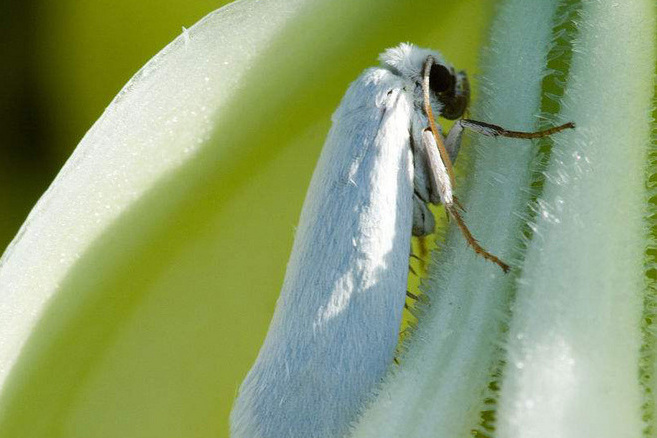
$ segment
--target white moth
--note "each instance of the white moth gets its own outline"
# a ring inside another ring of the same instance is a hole
[[[381,66],[366,69],[349,88],[332,118],[333,124],[316,167],[304,204],[283,286],[267,336],[255,363],[242,384],[231,415],[232,438],[338,438],[345,435],[374,388],[381,380],[393,360],[406,295],[411,236],[433,233],[435,223],[426,203],[443,203],[476,252],[507,270],[508,266],[478,245],[460,217],[452,190],[451,164],[458,152],[463,128],[467,127],[484,134],[529,137],[546,135],[569,126],[563,126],[539,133],[515,133],[493,125],[462,119],[455,124],[445,140],[435,126],[431,109],[447,119],[459,119],[463,114],[469,101],[469,84],[464,72],[456,73],[438,52],[403,43],[380,54]]]

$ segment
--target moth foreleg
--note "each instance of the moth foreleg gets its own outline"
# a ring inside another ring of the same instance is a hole
[[[545,137],[567,129],[571,129],[575,128],[575,124],[570,122],[541,131],[530,132],[512,131],[499,126],[479,121],[468,119],[459,119],[454,125],[450,131],[446,142],[446,146],[449,151],[447,145],[450,141],[450,137],[454,136],[454,141],[460,144],[460,139],[463,129],[466,128],[483,135],[496,137],[499,136],[513,138],[521,138],[528,139]]]
[[[453,189],[444,164],[442,161],[437,149],[437,145],[433,133],[430,129],[425,129],[422,133],[422,143],[428,158],[430,173],[431,186],[436,188],[436,190],[449,215],[454,219],[459,229],[468,243],[473,249],[475,253],[496,264],[505,272],[509,271],[510,267],[496,256],[486,250],[479,244],[470,231],[464,221],[459,211],[458,205],[458,201],[454,199]]]
[[[451,160],[454,162],[459,152],[462,140],[462,136],[464,129],[464,125],[460,123],[462,120],[458,120],[452,127],[449,131],[447,136],[444,141],[445,149],[446,149]]]
[[[416,193],[413,194],[413,215],[412,236],[425,236],[433,233],[435,229],[435,220],[425,201]]]

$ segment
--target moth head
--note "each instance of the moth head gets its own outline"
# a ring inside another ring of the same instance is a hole
[[[387,49],[380,56],[380,60],[385,67],[415,85],[414,89],[416,105],[421,108],[423,104],[422,85],[424,74],[424,66],[429,56],[434,60],[430,70],[429,79],[430,97],[435,110],[443,117],[452,120],[460,118],[466,110],[469,103],[470,89],[467,74],[463,71],[457,72],[442,56],[439,52],[406,43],[403,43],[395,47]]]
[[[440,115],[445,118],[452,120],[462,117],[468,106],[470,95],[470,91],[469,82],[465,71],[455,72],[453,68],[442,63],[434,63],[431,67],[429,75],[429,87],[436,100],[442,104]]]

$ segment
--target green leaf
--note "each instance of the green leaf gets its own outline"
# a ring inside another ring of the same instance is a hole
[[[639,379],[644,292],[644,255],[647,248],[646,214],[648,198],[645,181],[650,143],[656,27],[654,2],[648,1],[620,2],[583,1],[577,39],[574,43],[571,73],[563,100],[563,118],[577,122],[577,129],[556,137],[546,175],[545,187],[539,202],[534,234],[525,259],[507,345],[507,369],[503,380],[499,418],[499,437],[582,437],[639,437],[645,425],[642,420],[643,391]]]

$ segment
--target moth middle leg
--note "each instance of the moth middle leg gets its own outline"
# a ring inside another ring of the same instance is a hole
[[[450,159],[454,160],[460,147],[463,132],[466,128],[482,135],[494,137],[498,136],[512,138],[530,139],[546,137],[567,129],[575,129],[575,124],[571,122],[549,128],[545,130],[528,132],[508,130],[500,126],[470,119],[460,119],[453,125],[444,141],[445,147],[449,153]]]
[[[425,168],[428,173],[427,178],[429,181],[427,188],[429,192],[429,198],[433,203],[438,199],[445,207],[449,215],[453,218],[468,244],[475,252],[475,253],[496,264],[506,273],[510,270],[510,266],[504,262],[498,257],[484,249],[473,236],[464,221],[459,210],[460,205],[454,195],[451,178],[449,176],[445,165],[438,151],[437,139],[432,130],[427,128],[421,133],[421,142],[423,146],[423,152],[426,159],[426,164]],[[451,138],[450,143],[451,149],[446,148],[448,153],[453,152],[458,153],[458,148],[460,144],[460,134]],[[439,139],[443,144],[447,143],[438,132]]]

